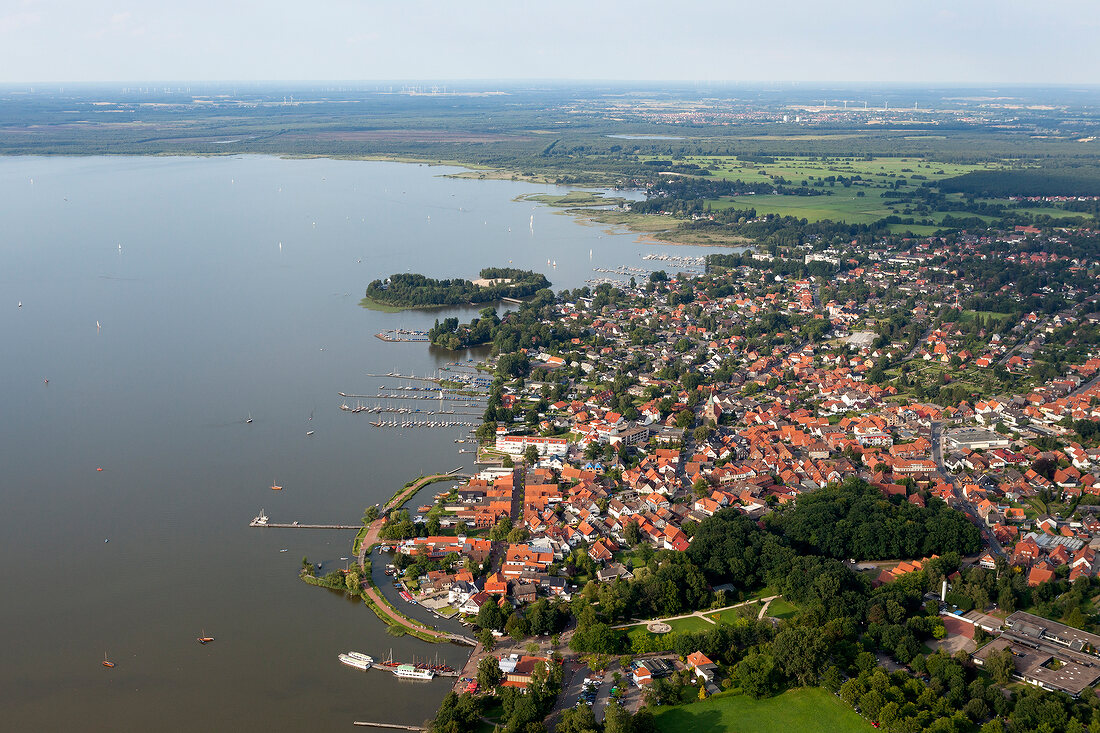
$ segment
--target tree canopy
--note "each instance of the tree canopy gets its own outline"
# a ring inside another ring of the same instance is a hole
[[[772,524],[798,549],[838,559],[847,558],[866,560],[925,557],[950,552],[969,555],[980,548],[980,531],[962,514],[937,499],[929,500],[927,507],[920,507],[901,498],[887,498],[876,488],[859,479],[852,478],[838,485],[832,485],[801,496],[795,506],[777,514]]]

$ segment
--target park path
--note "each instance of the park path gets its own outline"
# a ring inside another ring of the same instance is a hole
[[[671,617],[643,620],[635,620],[629,623],[612,626],[613,629],[623,629],[641,625],[647,625],[653,623],[664,623],[687,618],[698,617],[711,624],[716,625],[715,621],[707,616],[712,614],[749,605],[761,601],[765,601],[760,617],[774,599],[781,597],[778,594],[761,599],[753,599],[717,609],[707,609]]]

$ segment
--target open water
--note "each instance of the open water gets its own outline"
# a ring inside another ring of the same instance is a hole
[[[703,255],[703,247],[654,247],[514,198],[519,194],[559,191],[552,186],[443,178],[454,169],[414,165],[259,157],[179,158],[0,158],[0,629],[0,728],[8,730],[337,730],[358,719],[417,724],[431,716],[451,682],[402,682],[379,670],[361,674],[337,663],[336,654],[349,649],[406,660],[438,654],[459,667],[468,654],[464,648],[390,637],[366,607],[296,580],[302,556],[335,568],[350,551],[351,531],[250,529],[247,522],[263,508],[274,522],[357,523],[367,505],[383,501],[413,476],[470,465],[453,441],[462,430],[379,430],[368,425],[372,417],[341,412],[337,392],[373,393],[380,382],[366,373],[429,373],[463,355],[373,338],[384,327],[424,328],[456,310],[386,314],[357,306],[368,281],[400,271],[473,278],[483,266],[507,264],[544,271],[557,289],[582,286],[594,267],[642,266],[645,252]],[[203,647],[194,641],[203,631],[217,640]],[[117,667],[100,666],[106,651]]]

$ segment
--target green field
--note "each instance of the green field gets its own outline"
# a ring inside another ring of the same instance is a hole
[[[753,604],[745,607],[728,609],[717,613],[709,613],[708,617],[724,623],[728,623],[732,624],[746,617],[744,614],[749,614],[748,618],[756,618],[761,607],[760,605]]]
[[[730,208],[755,209],[758,215],[767,214],[805,218],[812,221],[827,219],[855,224],[869,224],[894,213],[883,199],[879,198],[876,192],[863,197],[856,197],[856,187],[845,189],[841,187],[832,190],[833,196],[796,196],[773,194],[734,197],[706,201],[715,210]]]
[[[673,631],[696,631],[707,630],[714,625],[698,617],[693,617],[689,618],[679,619],[669,622]]]
[[[680,632],[685,631],[694,632],[709,629],[714,625],[701,618],[695,617],[690,617],[667,622],[673,632]],[[647,621],[640,624],[629,628],[628,635],[632,638],[636,635],[657,636],[661,636],[652,634],[646,630]]]
[[[873,727],[838,698],[821,688],[797,688],[770,699],[758,700],[739,693],[720,693],[707,700],[687,705],[658,708],[656,712],[657,729],[664,733],[701,733],[705,731],[760,733],[871,731]]]
[[[945,216],[976,218],[992,223],[998,218],[975,210],[957,208],[965,202],[962,194],[950,193],[946,198],[953,203],[944,210],[929,209],[911,195],[922,186],[977,171],[1017,168],[1019,163],[1009,160],[973,165],[940,162],[920,158],[829,156],[765,156],[773,162],[756,162],[732,156],[694,155],[669,161],[675,165],[695,165],[708,171],[710,179],[739,180],[747,184],[775,184],[798,188],[804,187],[823,195],[773,194],[744,195],[707,199],[706,204],[713,210],[753,208],[760,215],[790,216],[811,221],[829,220],[851,224],[872,224],[892,215],[921,222],[914,224],[890,224],[890,232],[932,235]],[[1051,205],[1008,210],[1014,213],[1035,216],[1087,218],[1085,214],[1066,212]],[[894,190],[907,195],[902,198],[883,195]],[[989,203],[1007,204],[1007,200],[984,199]],[[828,178],[852,180],[847,188],[843,180],[824,180]],[[644,160],[660,160],[651,156],[639,156]]]
[[[767,615],[779,619],[787,619],[792,617],[798,612],[798,608],[784,599],[780,598],[771,602],[768,608]]]

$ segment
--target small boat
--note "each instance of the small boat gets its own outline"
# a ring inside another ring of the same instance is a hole
[[[307,431],[306,435],[309,436],[310,436],[314,435],[315,431],[311,430],[309,431]]]
[[[197,641],[201,644],[205,645],[206,644],[215,641],[214,637],[206,636],[205,634],[205,630],[203,630],[201,637],[197,637]]]
[[[109,660],[106,651],[102,663],[103,667],[112,668],[116,665],[116,664]]]
[[[277,485],[273,480],[273,483],[270,488],[275,491],[282,490],[283,487],[281,485]]]
[[[22,302],[20,301],[19,300],[17,308],[22,308]]]
[[[280,549],[279,552],[282,553],[288,552],[288,549],[284,548],[282,549]]]
[[[253,423],[253,419],[250,413],[250,411],[246,420],[246,424],[251,424]]]

